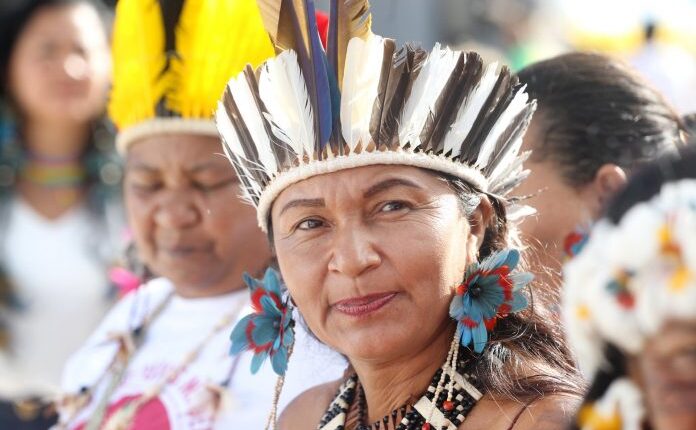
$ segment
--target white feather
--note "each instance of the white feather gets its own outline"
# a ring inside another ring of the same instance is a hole
[[[216,124],[218,130],[223,139],[223,148],[231,162],[232,158],[229,154],[230,149],[237,157],[244,158],[244,153],[240,143],[238,135],[232,123],[222,102],[218,100],[218,105],[215,116]]]
[[[350,40],[347,49],[343,78],[340,115],[343,136],[352,153],[361,141],[366,146],[370,140],[369,126],[374,103],[377,98],[380,78],[380,74],[384,53],[384,41],[381,37],[373,35],[366,41],[357,37]]]
[[[251,173],[239,160],[247,160],[239,139],[237,132],[228,116],[225,108],[222,102],[218,102],[218,106],[215,117],[217,127],[222,138],[222,145],[224,153],[228,159],[240,173],[247,177],[252,178]],[[251,180],[252,191],[243,187],[244,197],[250,201],[252,193],[260,192],[260,188],[258,182]]]
[[[489,164],[490,157],[495,149],[502,134],[508,127],[519,113],[526,107],[529,96],[524,92],[525,88],[523,87],[514,95],[513,99],[498,119],[491,129],[482,146],[475,164],[475,167],[482,169]],[[513,159],[519,148],[518,142],[514,142],[508,149],[508,153],[513,153]],[[495,169],[504,168],[505,163],[501,162]],[[509,163],[510,157],[504,156],[505,161]]]
[[[251,89],[242,71],[236,79],[230,81],[228,86],[233,96],[243,120],[249,132],[258,153],[258,160],[262,169],[272,177],[278,170],[270,139],[264,126],[264,120],[259,110],[256,105]]]
[[[287,143],[300,158],[304,155],[312,155],[314,151],[314,119],[306,84],[297,61],[297,55],[293,50],[285,51],[274,58],[267,61],[261,72],[259,80],[259,94],[267,109],[274,125],[273,132],[277,138]]]
[[[465,140],[479,115],[480,111],[491,92],[497,80],[498,75],[497,73],[498,63],[492,63],[487,66],[479,83],[466,100],[462,104],[457,114],[456,119],[444,139],[444,153],[452,152],[452,157],[458,156],[461,152],[461,148],[460,144]]]
[[[523,164],[524,164],[531,154],[531,151],[526,151],[518,156],[510,162],[501,162],[499,166],[490,173],[488,179],[490,191],[495,194],[499,194],[503,195],[515,188],[516,184],[525,179],[529,174],[529,170],[524,170]]]
[[[420,145],[420,135],[428,117],[433,110],[436,102],[456,65],[459,53],[448,48],[441,48],[439,44],[436,44],[423,66],[412,87],[410,96],[405,105],[400,123],[399,134],[400,145],[404,146],[408,142],[414,149]]]

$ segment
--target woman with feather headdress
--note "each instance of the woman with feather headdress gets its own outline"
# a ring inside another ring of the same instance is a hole
[[[212,117],[215,105],[229,75],[242,69],[248,63],[257,64],[272,54],[272,48],[253,0],[188,0],[182,1],[120,0],[117,6],[114,39],[114,83],[109,106],[109,114],[119,129],[116,145],[125,159],[124,196],[138,258],[155,277],[125,297],[112,309],[85,345],[73,355],[65,369],[58,428],[79,429],[168,430],[173,429],[260,428],[265,420],[265,409],[272,396],[275,383],[271,369],[260,369],[256,379],[241,371],[255,362],[253,353],[230,358],[228,333],[235,322],[267,301],[249,300],[241,274],[246,270],[257,274],[270,262],[270,253],[262,233],[255,226],[254,210],[238,198],[238,179],[220,152],[220,142]],[[338,377],[345,365],[337,355],[333,368],[320,344],[313,344],[317,354],[300,361],[290,372],[291,387],[284,401],[313,384]],[[312,345],[308,336],[299,341]]]
[[[519,148],[534,106],[507,68],[483,64],[479,55],[436,46],[430,53],[408,44],[398,48],[394,42],[371,33],[367,0],[331,0],[327,50],[319,44],[312,0],[258,0],[264,21],[277,53],[255,70],[248,68],[230,80],[215,115],[226,153],[241,179],[244,194],[256,208],[259,227],[267,233],[277,257],[279,272],[267,272],[263,279],[249,281],[260,305],[232,331],[232,354],[253,350],[257,363],[269,357],[282,385],[285,369],[293,364],[293,310],[298,310],[305,324],[318,339],[346,356],[351,366],[343,380],[314,388],[300,396],[283,413],[278,423],[282,429],[415,429],[556,429],[564,427],[579,393],[578,376],[561,335],[547,323],[544,309],[533,306],[530,274],[523,272],[524,262],[515,246],[515,220],[529,212],[508,195],[526,177]],[[278,408],[273,405],[267,428],[277,428]]]

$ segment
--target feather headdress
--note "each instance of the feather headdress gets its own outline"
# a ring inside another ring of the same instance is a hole
[[[522,168],[523,157],[518,154],[523,136],[535,106],[506,67],[484,66],[479,54],[454,51],[437,45],[430,53],[408,44],[398,49],[394,41],[372,34],[368,0],[332,0],[326,52],[321,48],[315,22],[313,0],[258,0],[263,20],[276,48],[277,56],[263,64],[255,73],[250,67],[231,79],[218,106],[216,121],[224,143],[224,149],[241,178],[246,196],[256,207],[260,227],[266,231],[268,212],[274,199],[287,186],[312,176],[360,166],[383,164],[400,164],[436,170],[462,178],[482,191],[504,196],[526,176]]]
[[[257,65],[274,54],[273,48],[254,0],[120,0],[116,7],[113,48],[114,62],[114,81],[109,107],[109,114],[119,130],[117,146],[123,153],[131,143],[147,135],[163,133],[191,133],[218,136],[212,119],[216,104],[230,75],[238,73],[249,63]]]

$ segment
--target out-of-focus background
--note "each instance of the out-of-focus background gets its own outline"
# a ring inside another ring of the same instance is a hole
[[[373,0],[372,4],[375,31],[403,42],[412,40],[421,42],[427,48],[439,41],[449,45],[478,51],[488,60],[499,60],[518,70],[527,64],[571,50],[588,50],[612,54],[630,62],[670,100],[681,113],[696,111],[696,0],[412,0]]]
[[[664,93],[680,112],[696,111],[696,0],[372,0],[374,31],[402,42],[415,41],[428,48],[439,42],[461,48],[474,49],[483,54],[486,59],[502,61],[517,70],[532,62],[571,50],[588,50],[612,54],[630,62]],[[25,0],[2,0],[0,9]],[[328,10],[328,0],[317,0],[320,9]],[[107,6],[113,7],[117,0],[103,0]]]

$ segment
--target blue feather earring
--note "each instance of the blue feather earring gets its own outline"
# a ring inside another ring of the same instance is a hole
[[[481,353],[487,343],[489,332],[493,330],[498,319],[527,308],[528,302],[521,290],[530,283],[534,277],[531,273],[523,272],[513,273],[519,262],[520,256],[519,251],[512,249],[506,249],[492,254],[481,262],[474,262],[467,268],[462,283],[458,286],[450,306],[450,316],[457,321],[461,344],[465,346],[472,345],[474,352]]]
[[[276,426],[278,403],[284,382],[289,359],[292,354],[295,338],[294,327],[295,323],[292,314],[293,309],[288,296],[284,298],[282,284],[279,274],[273,268],[268,268],[262,280],[257,280],[245,273],[244,281],[249,288],[254,312],[240,320],[234,328],[230,337],[232,343],[230,351],[230,355],[236,355],[245,351],[253,351],[253,356],[251,366],[251,373],[257,373],[264,361],[269,357],[274,371],[278,376],[273,402],[266,429]]]

